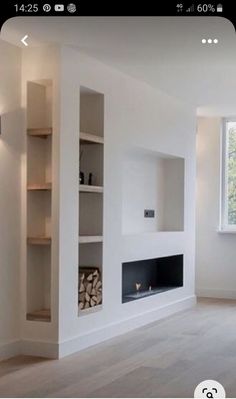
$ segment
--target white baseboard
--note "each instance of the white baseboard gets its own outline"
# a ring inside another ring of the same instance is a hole
[[[70,340],[59,343],[59,358],[61,358],[89,347],[105,341],[112,338],[143,326],[169,316],[173,314],[186,309],[195,305],[196,303],[196,296],[191,296],[172,303],[162,307],[143,314],[143,313],[132,318],[127,319],[120,322],[107,325],[103,328],[94,330],[84,335],[80,335]]]
[[[230,290],[210,288],[200,288],[196,290],[196,293],[197,297],[203,297],[221,299],[236,299],[236,290]]]
[[[20,341],[18,340],[13,340],[15,341],[10,341],[0,345],[0,361],[16,356],[20,354]]]
[[[148,324],[167,317],[173,314],[193,306],[196,304],[196,296],[191,296],[174,302],[160,308],[152,310],[148,312],[140,314],[132,318],[126,319],[119,322],[107,325],[103,328],[91,331],[87,334],[77,336],[73,339],[62,342],[59,344],[52,342],[47,342],[27,340],[15,341],[0,345],[0,359],[6,359],[20,354],[24,355],[37,356],[55,359],[64,357],[68,355],[89,347],[100,343],[112,338],[128,332]]]
[[[55,359],[58,358],[58,344],[54,343],[46,342],[33,341],[23,340],[17,340],[15,341],[11,341],[0,345],[0,361],[8,359],[15,356],[22,355],[36,356]]]
[[[21,354],[27,355],[30,356],[36,356],[54,359],[58,359],[59,358],[59,354],[58,347],[60,346],[57,344],[59,343],[28,340],[22,340],[20,344],[20,348]]]

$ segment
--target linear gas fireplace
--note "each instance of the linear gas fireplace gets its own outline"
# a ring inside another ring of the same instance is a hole
[[[122,263],[122,303],[124,303],[157,294],[183,286],[183,255],[176,255],[172,256],[150,259],[130,262]]]

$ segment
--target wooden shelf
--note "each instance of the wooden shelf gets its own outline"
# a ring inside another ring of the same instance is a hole
[[[96,193],[103,193],[103,187],[101,186],[97,186],[81,184],[79,187],[79,191],[81,192]]]
[[[27,239],[27,243],[33,245],[50,245],[51,243],[51,238],[49,237],[40,236],[38,237],[28,237]]]
[[[103,241],[103,237],[100,235],[94,236],[86,235],[82,235],[80,236],[79,237],[79,242],[80,244],[91,243],[98,243]]]
[[[81,143],[88,144],[104,144],[104,139],[103,137],[91,134],[82,132],[80,132],[80,139]]]
[[[79,309],[79,312],[78,312],[80,316],[83,316],[95,313],[101,311],[103,308],[102,304],[99,304],[99,305],[85,309]]]
[[[27,320],[34,321],[50,322],[51,320],[51,314],[50,309],[40,309],[42,310],[38,310],[31,312],[27,313]]]
[[[43,138],[47,138],[47,137],[52,135],[52,128],[33,128],[31,129],[27,129],[27,133],[29,136]]]
[[[30,184],[27,186],[27,190],[30,191],[47,191],[52,189],[52,183],[43,183],[39,184]]]

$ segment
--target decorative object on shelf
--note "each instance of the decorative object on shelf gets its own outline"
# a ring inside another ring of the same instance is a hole
[[[101,304],[102,302],[102,284],[101,273],[98,267],[79,267],[79,309],[81,310],[91,308]]]
[[[84,177],[84,173],[80,171],[80,177],[79,182],[80,184],[84,184],[85,180]]]
[[[89,173],[88,184],[88,185],[92,185],[93,183],[93,174],[91,173]]]
[[[83,184],[85,183],[85,179],[84,174],[81,170],[80,172],[79,177],[79,184]],[[81,166],[81,162],[83,154],[83,150],[80,151],[79,162]]]

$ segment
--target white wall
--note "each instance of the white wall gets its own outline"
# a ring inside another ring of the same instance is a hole
[[[195,199],[195,111],[186,105],[154,89],[149,86],[68,48],[62,49],[61,91],[60,184],[60,266],[59,335],[61,356],[103,340],[117,334],[154,320],[193,303],[194,293]],[[97,313],[79,317],[77,308],[78,266],[78,182],[79,99],[79,86],[84,86],[104,94],[105,107],[104,134],[105,139],[104,158],[105,165],[104,186],[104,233],[103,276],[104,280],[103,297],[103,309]],[[122,235],[122,174],[124,154],[134,146],[138,146],[145,149],[174,155],[185,158],[185,232],[154,232],[131,235]],[[124,261],[170,255],[184,253],[185,260],[184,271],[184,287],[151,297],[121,305],[121,265]]]
[[[14,204],[11,216],[12,227],[9,231],[16,240],[16,249],[19,244],[17,238],[21,234],[21,253],[22,257],[21,282],[21,351],[25,353],[54,356],[62,356],[157,319],[192,305],[195,300],[194,292],[195,202],[195,111],[186,105],[140,82],[90,58],[84,56],[70,48],[44,48],[28,48],[23,51],[22,84],[22,106],[26,107],[26,80],[53,79],[53,161],[52,174],[53,178],[52,203],[52,280],[51,285],[52,323],[28,322],[25,317],[26,309],[26,175],[24,146],[22,160],[22,227],[21,232],[16,227],[19,209],[15,198],[20,197],[16,187],[20,185],[20,176],[19,163],[15,164],[17,158],[11,159],[10,169],[16,166],[11,186],[3,188],[14,194]],[[79,155],[78,151],[79,135],[79,95],[80,85],[105,94],[104,135],[105,139],[104,156],[104,233],[103,256],[103,309],[99,312],[78,318],[78,213]],[[185,159],[185,206],[184,213],[185,227],[183,232],[150,232],[126,235],[122,235],[123,164],[124,154],[137,145],[145,150],[171,154]],[[184,253],[184,287],[158,295],[121,305],[121,264],[126,261],[170,255]],[[9,290],[4,297],[4,302],[11,294],[14,299],[14,316],[11,321],[16,322],[17,286],[11,283],[3,288]],[[20,252],[13,252],[11,240],[7,237],[2,249],[17,262]],[[18,278],[12,263],[13,271],[7,274],[5,283],[10,278],[16,282]],[[18,152],[25,140],[26,119],[24,117],[24,137],[16,147]],[[5,162],[0,173],[4,172],[3,177],[8,176]],[[17,325],[11,324],[12,332],[17,331]],[[11,78],[16,88],[18,83]],[[9,318],[9,311],[4,317]],[[9,330],[5,336],[10,337]],[[8,196],[5,203],[10,201]],[[16,288],[12,294],[12,287]]]
[[[236,298],[236,278],[235,259],[236,235],[232,234],[221,234],[217,232],[219,225],[220,195],[220,169],[221,155],[220,151],[221,131],[221,118],[205,118],[198,119],[197,148],[197,217],[196,224],[197,228],[196,239],[196,280],[197,294],[200,296],[223,298]]]
[[[0,40],[0,114],[2,117],[2,134],[0,137],[0,357],[10,356],[17,352],[17,342],[19,338],[19,313],[20,309],[19,302],[20,240],[20,201],[21,179],[20,173],[22,140],[22,131],[21,127],[22,123],[21,102],[21,50]]]

